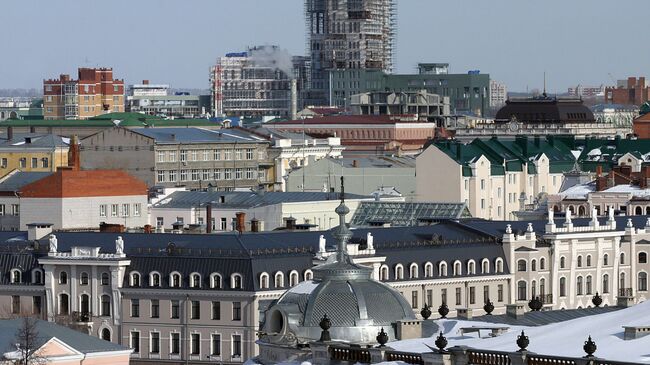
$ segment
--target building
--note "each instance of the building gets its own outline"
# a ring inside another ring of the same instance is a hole
[[[0,122],[9,119],[43,119],[43,98],[23,97],[15,97],[8,98],[4,97],[0,97]]]
[[[264,124],[267,129],[295,133],[299,134],[304,133],[318,138],[331,137],[341,138],[341,145],[345,147],[344,155],[350,156],[355,155],[377,155],[391,153],[401,154],[406,153],[414,154],[420,151],[424,143],[436,135],[436,123],[419,121],[415,116],[367,115],[341,115],[335,116],[297,120],[277,120]]]
[[[52,79],[44,80],[44,119],[87,119],[91,117],[110,112],[124,112],[124,80],[113,79],[113,68],[78,68],[78,79],[73,79],[68,75],[62,74],[59,79]]]
[[[364,227],[381,226],[385,227],[400,226],[415,226],[434,223],[444,219],[452,219],[471,218],[469,211],[464,203],[436,203],[381,201],[362,201],[354,212],[349,226],[356,227]]]
[[[410,201],[415,198],[415,159],[408,157],[376,156],[378,157],[336,158],[325,158],[289,172],[286,184],[288,192],[330,192],[338,189],[338,178],[342,176],[346,177],[346,192],[360,195],[371,196],[383,187],[393,187],[398,196]]]
[[[567,93],[570,97],[583,98],[604,97],[605,93],[605,86],[601,84],[600,86],[585,86],[579,84],[579,85],[568,88]]]
[[[501,82],[494,80],[490,80],[490,100],[489,104],[491,108],[499,108],[503,106],[508,98],[507,93],[507,88],[505,84]]]
[[[120,345],[53,323],[41,320],[29,318],[17,318],[0,320],[0,364],[9,364],[23,363],[25,352],[33,353],[33,357],[29,359],[27,363],[58,363],[68,365],[99,365],[106,364],[129,365],[132,350],[125,346]],[[25,336],[18,338],[16,334],[29,328],[32,332],[32,338]],[[22,343],[29,344],[27,348]],[[18,350],[17,344],[21,344]]]
[[[177,227],[199,226],[199,230],[207,232],[250,231],[271,231],[279,229],[308,230],[329,230],[337,225],[337,217],[334,212],[338,202],[335,193],[319,192],[200,192],[177,191],[151,206],[151,226],[169,231]],[[374,200],[374,197],[347,193],[346,199],[353,213],[361,202]],[[399,197],[391,200],[401,200]]]
[[[646,113],[636,117],[633,121],[633,127],[634,135],[641,139],[650,139],[650,113]]]
[[[15,170],[19,170],[25,172],[53,172],[59,167],[68,166],[68,140],[53,134],[14,134],[12,128],[8,128],[8,132],[5,139],[0,139],[0,177],[5,176]]]
[[[236,129],[211,130],[200,128],[132,128],[114,127],[82,139],[81,154],[81,167],[86,170],[105,169],[120,169],[145,182],[149,186],[171,187],[182,186],[192,189],[204,189],[210,186],[219,190],[232,190],[240,188],[260,188],[272,189],[275,184],[274,163],[268,156],[269,141],[253,134]]]
[[[0,231],[14,231],[20,229],[20,198],[18,194],[24,186],[49,176],[52,172],[23,172],[15,170],[0,178]]]
[[[213,114],[220,117],[233,116],[243,116],[250,117],[271,116],[288,117],[297,113],[299,92],[305,89],[306,85],[307,60],[303,57],[293,57],[277,46],[261,46],[250,48],[245,52],[235,53],[229,53],[218,59],[217,64],[210,69],[210,80],[212,92]]]
[[[310,94],[307,98],[307,105],[334,105],[329,90],[333,80],[329,71],[338,70],[375,70],[388,73],[392,72],[396,25],[396,2],[392,0],[376,0],[341,3],[331,0],[306,0],[305,11],[307,30],[308,47],[311,64],[310,81]],[[363,90],[355,93],[371,90]]]
[[[648,101],[649,99],[650,86],[646,86],[646,82],[645,77],[628,77],[627,81],[619,81],[616,87],[605,87],[605,96],[604,100],[605,104],[613,104],[634,105],[639,106]]]
[[[564,173],[573,169],[576,160],[570,147],[558,139],[551,137],[544,139],[540,137],[530,138],[521,136],[513,140],[507,140],[494,138],[483,140],[477,139],[468,144],[455,141],[444,141],[430,144],[416,159],[416,201],[448,202],[453,203],[464,202],[473,217],[498,220],[514,220],[513,211],[517,211],[527,203],[533,203],[541,193],[556,194],[562,185]]]
[[[331,71],[331,84],[330,105],[342,107],[349,107],[352,95],[368,92],[381,92],[388,91],[397,93],[404,92],[416,92],[424,89],[428,93],[438,95],[443,98],[448,97],[451,114],[460,114],[467,113],[479,116],[485,116],[490,106],[490,75],[473,71],[463,74],[448,74],[448,64],[439,64],[419,63],[417,74],[389,74],[381,70],[365,69],[335,70]]]
[[[638,117],[640,111],[639,107],[631,105],[603,104],[599,104],[592,107],[591,108],[597,123],[606,123],[617,127],[630,128],[633,124],[634,119]]]
[[[350,96],[350,107],[354,115],[412,115],[416,116],[418,120],[429,121],[437,121],[444,126],[444,118],[450,114],[449,105],[449,99],[435,94],[428,93],[424,90],[419,91],[399,92],[384,91],[368,92]]]
[[[158,116],[166,118],[195,118],[206,115],[211,111],[210,95],[190,95],[189,93],[177,92],[170,96],[169,85],[155,84],[150,84],[148,80],[143,80],[142,84],[135,84],[130,86],[128,94],[126,98],[127,103],[126,108],[127,112],[132,112]]]

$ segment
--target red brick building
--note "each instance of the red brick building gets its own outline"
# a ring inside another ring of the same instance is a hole
[[[650,87],[646,86],[646,82],[645,77],[628,77],[626,87],[607,87],[605,90],[605,103],[608,104],[636,105],[640,105],[648,101],[648,97],[650,94]]]
[[[73,79],[68,75],[62,73],[58,79],[44,80],[44,118],[48,120],[57,119],[87,119],[108,112],[124,112],[124,80],[113,79],[113,70],[109,68],[78,68],[78,80]]]

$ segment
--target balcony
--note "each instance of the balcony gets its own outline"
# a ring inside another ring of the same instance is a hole
[[[633,292],[632,288],[619,288],[619,295],[617,296],[624,297],[631,297],[633,296]]]

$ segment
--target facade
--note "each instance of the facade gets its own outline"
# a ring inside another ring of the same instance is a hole
[[[66,320],[89,329],[89,334],[133,348],[132,363],[183,362],[194,364],[207,358],[224,363],[239,363],[259,353],[255,343],[261,323],[266,321],[269,305],[291,288],[302,287],[317,277],[314,269],[335,255],[336,231],[273,232],[218,235],[55,232],[32,225],[27,232],[0,232],[0,269],[8,274],[1,277],[0,303],[3,308],[39,312],[49,321]],[[646,226],[647,217],[616,217],[574,219],[531,222],[446,221],[430,226],[354,229],[346,247],[352,262],[372,269],[371,278],[387,284],[402,295],[416,315],[425,303],[435,308],[446,302],[452,317],[458,313],[482,314],[484,301],[491,300],[495,307],[494,315],[504,313],[508,304],[516,304],[523,310],[532,296],[541,296],[547,309],[566,309],[585,308],[596,291],[602,295],[604,305],[630,305],[647,299],[648,243],[650,228]]]
[[[408,200],[414,199],[415,193],[415,160],[409,157],[376,156],[378,157],[340,158],[326,158],[313,162],[299,169],[295,169],[288,174],[287,183],[287,191],[294,192],[326,192],[338,190],[337,182],[339,177],[344,176],[346,180],[346,188],[348,193],[370,196],[384,187],[392,187],[398,195]]]
[[[124,112],[124,80],[113,79],[113,68],[78,68],[78,79],[73,79],[68,75],[61,74],[59,79],[52,79],[44,80],[44,116],[45,120],[58,119],[86,119],[109,112]]]
[[[305,88],[308,65],[305,57],[292,57],[277,46],[260,46],[251,48],[245,52],[235,53],[229,53],[217,60],[217,64],[210,69],[210,79],[212,94],[213,114],[220,117],[233,116],[243,116],[250,117],[271,116],[288,117],[292,114],[295,106],[297,112],[299,92]],[[295,80],[295,88],[291,85]]]
[[[479,116],[484,116],[490,107],[490,75],[471,72],[464,74],[450,74],[445,72],[446,68],[440,68],[438,64],[426,64],[420,63],[418,74],[389,74],[380,70],[356,69],[331,71],[331,85],[330,105],[345,107],[350,105],[352,95],[368,92],[383,92],[387,90],[396,93],[424,90],[431,94],[436,94],[443,98],[448,97],[451,114],[458,114],[468,113]]]
[[[311,61],[309,90],[310,94],[307,98],[307,105],[334,105],[330,89],[332,82],[332,75],[328,71],[339,70],[376,70],[388,73],[392,72],[396,25],[396,2],[392,0],[382,0],[358,1],[342,3],[331,0],[306,0],[305,11],[307,30],[308,50]]]
[[[650,113],[646,113],[642,115],[637,117],[633,121],[633,131],[636,136],[641,139],[650,139]]]
[[[183,186],[192,189],[204,189],[210,186],[219,190],[232,190],[240,188],[273,188],[275,182],[273,161],[269,159],[267,148],[270,144],[266,139],[235,129],[210,130],[199,128],[136,128],[132,129],[113,127],[83,139],[81,149],[81,165],[83,169],[120,169],[146,182],[148,186],[174,187]]]
[[[492,139],[484,140],[477,139],[467,145],[457,141],[444,141],[430,144],[416,159],[416,201],[427,201],[456,203],[463,202],[467,205],[472,216],[485,219],[506,220],[514,219],[513,212],[519,210],[526,204],[532,204],[541,193],[556,194],[562,185],[564,173],[572,170],[575,160],[570,148],[562,142],[551,137],[547,139],[519,137],[515,140]]]
[[[6,139],[0,140],[0,178],[15,170],[19,170],[25,172],[53,172],[59,167],[68,166],[68,142],[59,136],[52,134],[14,134],[13,129],[9,128]]]
[[[169,85],[157,84],[150,84],[148,80],[143,80],[142,84],[138,84],[130,85],[126,101],[126,111],[169,118],[194,118],[207,115],[211,109],[210,96],[189,95],[189,93],[178,92],[171,96],[169,90]]]
[[[646,82],[645,77],[629,77],[626,82],[619,82],[617,87],[605,87],[605,98],[604,102],[607,104],[612,104],[635,105],[639,106],[648,101],[650,93],[650,87],[646,86]]]
[[[507,88],[505,84],[501,82],[494,80],[490,80],[490,102],[489,104],[491,108],[499,108],[503,106],[506,102],[508,98],[507,93]]]
[[[419,91],[394,93],[396,92],[370,92],[353,95],[350,98],[350,106],[354,115],[413,115],[417,116],[418,120],[443,122],[445,117],[449,115],[449,99],[441,97],[435,94],[429,94],[424,90]]]
[[[605,86],[601,84],[600,86],[585,86],[579,84],[579,85],[568,88],[567,93],[570,97],[582,98],[603,97],[605,94]]]

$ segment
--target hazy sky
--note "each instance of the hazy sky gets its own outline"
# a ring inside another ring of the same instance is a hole
[[[55,77],[62,73],[75,74],[78,66],[108,66],[114,68],[116,76],[131,83],[146,79],[160,83],[170,83],[173,87],[208,88],[208,68],[217,57],[227,52],[243,50],[249,45],[277,44],[295,54],[303,54],[305,50],[305,25],[302,0],[0,0],[0,88],[41,88],[43,78]],[[612,83],[609,73],[617,80],[630,76],[650,76],[650,45],[649,0],[398,0],[398,36],[395,60],[398,72],[413,72],[418,61],[451,63],[451,71],[463,73],[471,69],[478,69],[507,84],[510,90],[541,88],[545,70],[550,91],[565,91],[569,85]]]

